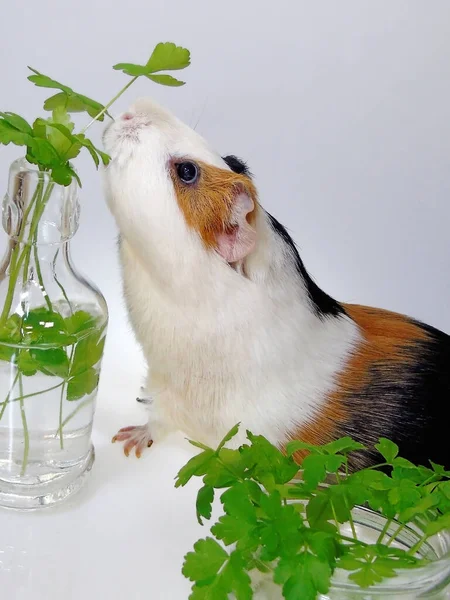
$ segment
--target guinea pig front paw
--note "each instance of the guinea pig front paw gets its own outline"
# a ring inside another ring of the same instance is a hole
[[[149,430],[148,425],[141,425],[139,426],[130,426],[122,428],[117,433],[112,439],[112,443],[119,441],[124,441],[124,454],[128,457],[134,447],[136,457],[140,458],[144,449],[150,447],[153,443],[150,431]]]

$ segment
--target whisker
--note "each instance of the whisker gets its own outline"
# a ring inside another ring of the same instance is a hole
[[[201,111],[196,123],[194,127],[193,128],[194,131],[196,131],[196,129],[204,113],[207,101],[208,98],[206,97]]]

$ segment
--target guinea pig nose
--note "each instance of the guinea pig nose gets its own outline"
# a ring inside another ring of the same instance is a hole
[[[132,113],[128,112],[127,112],[122,115],[123,120],[130,120],[134,118],[134,115]]]

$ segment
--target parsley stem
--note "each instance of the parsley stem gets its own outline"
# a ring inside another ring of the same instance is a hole
[[[17,371],[14,380],[11,386],[5,399],[2,404],[3,404],[2,408],[0,412],[0,420],[1,420],[3,416],[7,406],[10,400],[10,397],[16,385],[20,375],[20,371],[18,369]]]
[[[72,305],[69,299],[64,287],[60,282],[56,273],[56,263],[59,252],[59,248],[54,257],[52,267],[53,276],[56,283],[60,289],[68,305],[71,315],[75,314],[74,313]],[[68,251],[67,242],[64,243],[63,250],[63,259],[67,265],[69,263],[68,256]]]
[[[18,240],[12,252],[10,267],[10,276],[8,284],[8,289],[0,319],[0,327],[3,326],[9,314],[13,298],[19,269],[25,257],[24,252],[20,253],[21,249],[20,245],[23,241],[25,230],[30,212],[40,196],[42,192],[43,182],[40,176],[39,180],[30,202],[24,213],[19,231]]]
[[[62,451],[64,449],[63,434],[63,409],[64,401],[65,385],[67,382],[67,380],[63,380],[61,388],[60,400],[59,415],[59,427],[58,431],[60,442],[60,447]],[[73,359],[75,348],[75,343],[71,349],[69,360],[69,368],[68,373],[70,374],[72,366]]]
[[[28,239],[28,244],[23,250],[25,257],[25,262],[23,272],[23,281],[25,284],[28,278],[28,273],[29,263],[31,252],[31,247],[33,243],[34,237],[33,224],[35,220],[36,213],[38,212],[40,203],[42,203],[43,197],[43,193],[42,195],[44,185],[43,180],[44,176],[42,171],[40,171],[38,184],[36,187],[36,194],[34,211],[30,226],[30,229]]]
[[[27,222],[29,214],[39,192],[39,188],[41,181],[39,180],[31,200],[24,213],[21,219],[18,236],[18,239],[12,238],[10,240],[10,253],[5,262],[1,268],[0,279],[3,280],[9,265],[10,268],[10,272],[14,270],[15,263],[19,252],[18,246],[22,239]],[[18,192],[20,193],[24,184],[23,180],[22,178]],[[7,233],[11,233],[10,227]]]
[[[347,498],[344,494],[344,500],[346,507],[349,512],[348,516],[348,520],[351,528],[353,537],[356,539],[357,535],[353,518],[351,512],[351,510],[348,504]],[[342,485],[342,481],[340,477],[338,472],[336,472],[336,479],[338,483],[338,485]],[[347,463],[346,461],[346,465],[347,467]],[[347,471],[348,473],[348,468]]]
[[[401,524],[388,540],[386,544],[386,546],[390,546],[395,540],[401,532],[405,528],[406,524]]]
[[[63,429],[62,430],[63,414],[64,393],[65,391],[65,379],[61,387],[60,399],[59,412],[59,425],[58,432],[60,443],[60,449],[64,451]]]
[[[253,557],[252,560],[255,567],[262,572],[266,572],[274,571],[273,567],[264,562],[260,559]]]
[[[37,204],[32,220],[30,227],[30,232],[29,239],[30,241],[34,239],[40,220],[52,193],[56,183],[50,180],[44,193],[41,202]]]
[[[25,255],[25,263],[23,269],[23,282],[26,283],[29,277],[28,271],[32,247],[33,247],[36,266],[36,271],[40,287],[46,302],[48,308],[50,312],[53,312],[53,308],[44,286],[37,250],[37,240],[38,226],[41,218],[54,187],[54,182],[50,180],[43,195],[42,194],[42,187],[39,194],[32,219],[28,239],[28,245],[22,250]]]
[[[336,513],[333,502],[331,501],[330,503],[331,505],[333,516],[337,530],[339,531],[339,524]]]
[[[78,405],[64,420],[61,425],[61,429],[65,427],[70,420],[83,408],[89,404],[93,402],[93,398],[89,397],[82,402],[78,404]]]
[[[432,480],[437,478],[436,482],[440,482],[438,481],[442,478],[441,477],[439,474],[435,473],[419,485],[420,488],[424,487],[426,485],[433,482],[434,481]]]
[[[44,284],[38,255],[37,244],[35,243],[33,248],[34,250],[34,256],[35,260],[36,272],[38,277],[39,285],[44,297],[45,301],[50,312],[53,312],[53,307],[50,299],[46,291]]]
[[[382,543],[383,540],[389,528],[392,523],[392,519],[386,519],[386,522],[379,535],[376,542],[378,544]]]
[[[425,532],[418,542],[409,549],[407,553],[409,555],[414,556],[425,542],[427,540],[428,536]]]
[[[381,467],[388,466],[392,466],[390,463],[386,462],[382,463],[376,465],[373,465],[366,467],[368,471],[369,469],[371,470],[378,469]]]
[[[36,396],[41,395],[54,390],[57,389],[62,386],[65,380],[64,381],[49,388],[35,392],[23,395],[21,395],[12,399],[12,401],[9,397],[10,395],[9,393],[6,400],[0,403],[4,408],[8,403],[13,402],[21,401],[28,398]]]
[[[22,423],[23,427],[24,445],[23,457],[21,471],[21,476],[24,476],[27,468],[29,451],[29,434],[28,427],[23,400],[26,396],[23,395],[23,383],[22,376],[20,373],[19,378],[20,402],[20,410]]]
[[[357,545],[366,547],[370,544],[368,544],[356,538],[352,538],[341,534],[340,532],[338,535],[340,539]]]
[[[86,127],[82,129],[81,134],[84,134],[91,126],[94,123],[110,108],[113,103],[115,103],[120,96],[138,79],[138,76],[135,76],[113,97],[95,117],[90,121]]]
[[[0,317],[0,327],[3,326],[9,314],[11,307],[18,275],[18,273],[25,258],[25,254],[23,251],[14,263],[14,267],[11,260],[11,268],[7,294],[5,300],[1,316]],[[15,252],[19,253],[20,247],[17,245],[14,251]]]

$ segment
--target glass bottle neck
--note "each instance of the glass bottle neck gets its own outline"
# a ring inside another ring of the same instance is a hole
[[[31,267],[34,261],[37,261],[52,264],[60,258],[69,254],[70,240],[63,241],[56,243],[49,244],[39,243],[17,242],[15,238],[11,238],[9,243],[10,249],[15,251],[18,256],[29,256],[29,263]]]
[[[8,190],[5,196],[2,209],[3,217],[3,227],[14,243],[35,246],[57,246],[65,243],[72,237],[78,228],[79,208],[76,182],[66,187],[56,184],[51,179],[49,173],[40,171],[36,169],[27,168],[28,163],[20,159],[11,165]],[[52,254],[51,250],[45,254]]]

